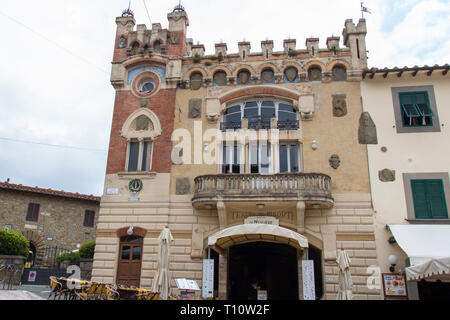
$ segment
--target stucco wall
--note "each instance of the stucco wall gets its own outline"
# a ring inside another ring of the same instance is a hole
[[[403,173],[422,173],[449,172],[450,164],[448,160],[450,156],[449,141],[450,137],[448,119],[450,119],[450,90],[450,79],[437,72],[430,77],[424,74],[419,74],[414,78],[409,74],[404,74],[400,79],[394,74],[390,74],[387,79],[367,79],[361,83],[361,89],[364,111],[368,111],[377,127],[378,145],[368,145],[368,152],[372,195],[375,214],[377,246],[380,266],[383,272],[388,272],[389,264],[387,259],[390,254],[396,254],[399,259],[398,267],[404,270],[406,255],[396,244],[390,245],[387,241],[392,234],[385,228],[386,224],[402,224],[407,223],[407,212]],[[421,86],[430,86],[434,88],[436,101],[440,122],[440,132],[420,133],[397,133],[391,88],[396,87]],[[378,171],[385,169],[395,170],[395,182],[381,182],[378,176]],[[382,152],[381,147],[386,147],[388,151]]]

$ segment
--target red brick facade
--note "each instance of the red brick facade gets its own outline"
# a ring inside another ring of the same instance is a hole
[[[152,171],[160,173],[169,173],[171,168],[171,158],[172,144],[171,137],[174,125],[176,89],[161,90],[154,96],[149,99],[149,103],[147,108],[154,112],[159,119],[162,129],[162,135],[158,137],[154,140]],[[107,174],[125,172],[127,147],[127,141],[120,134],[124,123],[132,113],[141,108],[140,100],[129,91],[117,91],[116,96],[111,132],[107,169]]]

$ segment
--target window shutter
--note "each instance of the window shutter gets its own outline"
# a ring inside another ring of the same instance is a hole
[[[29,203],[26,219],[26,221],[32,221],[37,222],[39,217],[39,214],[40,204],[36,203]]]
[[[85,212],[85,216],[83,225],[86,227],[93,227],[94,225],[95,216],[95,212],[90,210],[86,210]]]
[[[442,180],[431,180],[427,182],[428,200],[431,211],[432,218],[437,219],[448,219],[448,214],[446,204],[446,202]]]
[[[431,216],[428,210],[426,186],[426,182],[422,180],[412,180],[411,183],[412,192],[414,205],[414,210],[416,219],[430,219]]]

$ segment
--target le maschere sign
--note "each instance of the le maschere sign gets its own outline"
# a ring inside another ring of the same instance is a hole
[[[244,220],[244,224],[261,224],[274,225],[279,226],[279,220],[274,217],[268,216],[251,216],[253,217],[249,217]]]
[[[204,259],[203,262],[203,271],[202,292],[202,297],[206,299],[207,298],[212,298],[214,295],[214,260],[212,259]]]
[[[314,269],[314,265],[313,260],[302,260],[302,270],[303,286],[303,290],[304,300],[315,300],[316,296],[315,295],[315,290]]]

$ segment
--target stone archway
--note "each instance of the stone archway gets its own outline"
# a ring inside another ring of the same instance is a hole
[[[28,230],[23,232],[22,233],[27,240],[35,247],[36,251],[35,262],[33,266],[38,267],[42,266],[45,254],[45,241],[43,237],[38,233],[32,230]]]

